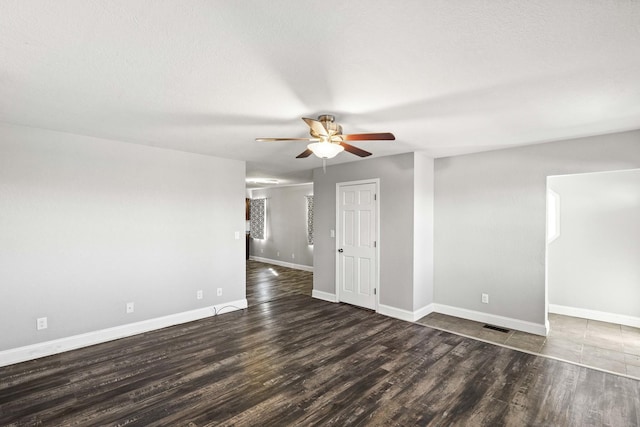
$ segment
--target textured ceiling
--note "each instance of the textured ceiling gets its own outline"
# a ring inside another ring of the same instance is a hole
[[[303,142],[256,143],[254,137],[306,137],[308,130],[299,117],[333,113],[347,133],[389,131],[396,134],[397,141],[362,142],[357,145],[379,156],[420,150],[436,157],[640,128],[640,2],[629,0],[409,1],[335,0],[313,1],[154,1],[64,1],[0,0],[0,121],[236,159],[246,160],[248,177],[279,177],[285,182],[309,181],[309,170],[321,165],[319,158],[294,159],[305,147]],[[328,163],[358,161],[357,157],[345,152]]]

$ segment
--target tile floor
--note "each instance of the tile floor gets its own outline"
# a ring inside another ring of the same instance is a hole
[[[422,324],[479,339],[524,350],[530,352],[629,376],[640,379],[640,329],[621,325],[549,313],[550,329],[549,336],[545,337],[512,330],[505,333],[484,328],[482,323],[436,313],[432,313],[416,321]]]

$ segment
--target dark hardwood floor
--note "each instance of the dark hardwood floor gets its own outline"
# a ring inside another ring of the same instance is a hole
[[[640,424],[640,383],[634,380],[477,341],[416,324],[404,322],[350,306],[319,301],[309,297],[311,274],[251,261],[247,271],[250,308],[0,369],[0,425],[131,425],[135,426],[294,425],[374,425],[409,426],[413,425],[514,426],[636,426]]]

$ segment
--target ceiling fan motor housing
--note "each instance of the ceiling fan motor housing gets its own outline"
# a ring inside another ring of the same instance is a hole
[[[323,126],[327,132],[330,136],[337,135],[342,135],[342,128],[340,124],[335,123],[335,117],[332,115],[318,115],[318,120]],[[309,133],[315,138],[322,138],[322,135],[317,134],[312,128]]]
[[[323,115],[319,115],[318,117],[318,121],[323,122],[324,125],[324,122],[334,122],[335,120],[335,116],[327,114]]]

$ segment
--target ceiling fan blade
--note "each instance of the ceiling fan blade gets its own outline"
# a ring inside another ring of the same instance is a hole
[[[307,124],[317,135],[322,136],[328,137],[329,135],[327,131],[321,122],[317,120],[308,118],[302,118]]]
[[[309,149],[306,149],[306,150],[297,156],[295,157],[298,158],[304,158],[309,157],[312,153],[313,152]]]
[[[391,133],[367,133],[363,134],[353,134],[341,135],[343,141],[362,141],[385,140],[395,140],[395,136]]]
[[[318,139],[316,138],[255,138],[256,142],[267,142],[286,141],[318,141]]]
[[[346,151],[361,157],[366,157],[372,155],[372,153],[366,151],[359,148],[343,142],[339,143],[345,150]]]

